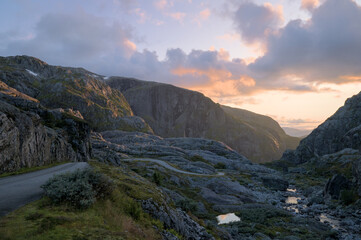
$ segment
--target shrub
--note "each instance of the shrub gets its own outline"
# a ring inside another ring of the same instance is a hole
[[[220,162],[218,163],[215,165],[214,164],[214,168],[219,169],[225,169],[226,167],[227,166],[223,163]]]
[[[198,210],[198,206],[197,203],[192,200],[188,199],[182,199],[184,200],[180,200],[176,202],[176,206],[181,208],[183,211],[188,212],[193,212],[193,213],[197,211]]]
[[[152,176],[153,182],[157,184],[155,185],[159,185],[157,186],[161,185],[162,179],[163,178],[159,172],[157,171],[155,171]]]
[[[190,161],[197,162],[198,161],[208,163],[208,161],[206,161],[203,157],[198,155],[193,155],[195,156],[190,157]]]
[[[348,205],[353,203],[357,201],[358,199],[359,198],[357,193],[355,192],[357,191],[351,190],[343,190],[341,191],[340,200],[346,205]]]
[[[87,169],[79,170],[79,169],[73,172],[57,175],[48,180],[42,187],[45,191],[45,195],[49,197],[54,203],[58,204],[62,203],[66,203],[78,208],[87,208],[95,202],[97,198],[102,198],[110,194],[113,190],[113,182],[107,177],[98,172],[95,171],[90,168],[85,168]]]

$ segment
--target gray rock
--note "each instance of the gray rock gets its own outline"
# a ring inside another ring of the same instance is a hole
[[[289,185],[288,181],[281,178],[277,176],[273,175],[268,175],[261,177],[264,185],[269,188],[274,189],[272,190],[286,191]]]
[[[243,155],[252,160],[258,162],[272,161],[280,158],[283,151],[289,148],[294,149],[299,144],[299,139],[286,135],[278,123],[269,117],[253,113],[248,111],[226,107],[215,103],[201,93],[180,88],[171,85],[119,77],[111,77],[107,82],[113,89],[117,89],[123,93],[136,115],[145,119],[150,125],[156,134],[165,137],[186,137],[216,139],[222,141]]]
[[[141,202],[143,210],[150,214],[150,215],[164,223],[165,229],[173,229],[182,235],[185,239],[204,240],[211,240],[215,238],[207,233],[206,229],[201,226],[196,222],[192,220],[192,218],[183,211],[179,209],[173,210],[175,209],[170,208],[166,205],[162,206],[151,200],[144,200]]]
[[[333,199],[339,199],[341,191],[342,190],[344,190],[349,189],[350,185],[350,183],[348,179],[341,175],[337,174],[330,178],[326,184],[323,192],[325,197],[330,197]]]
[[[151,129],[147,123],[139,117],[135,117],[128,103],[122,93],[115,89],[111,89],[108,85],[104,83],[102,77],[81,68],[75,68],[52,66],[36,58],[25,56],[17,56],[13,57],[0,57],[0,75],[5,83],[21,92],[39,100],[41,104],[48,108],[56,108],[73,109],[79,111],[85,119],[89,122],[91,127],[97,131],[101,131],[113,129],[118,129],[130,131],[140,131],[152,133]],[[38,74],[35,76],[29,73],[28,70]]]
[[[282,159],[297,164],[303,163],[315,157],[320,157],[324,155],[338,152],[343,149],[348,148],[359,150],[361,146],[361,92],[351,98],[347,99],[344,106],[338,109],[338,111],[319,126],[309,135],[303,139],[295,151],[284,153]]]
[[[34,99],[17,91],[0,81],[0,173],[14,171],[24,167],[40,166],[56,162],[67,161],[87,161],[91,157],[90,146],[90,128],[83,120],[71,115],[45,109]]]

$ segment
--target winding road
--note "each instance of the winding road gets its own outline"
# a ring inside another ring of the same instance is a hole
[[[213,175],[208,174],[204,174],[189,172],[178,169],[165,162],[161,160],[146,158],[132,158],[128,159],[123,159],[123,161],[127,161],[130,162],[134,161],[151,162],[156,163],[172,171],[183,174],[199,176],[222,176],[225,174],[222,172],[218,172],[217,174]]]
[[[56,174],[59,174],[76,170],[77,169],[81,169],[90,166],[84,162],[76,162],[74,163],[68,163],[34,172],[12,176],[8,177],[0,178],[0,216],[3,216],[16,209],[28,203],[41,198],[43,191],[41,187],[47,180]]]

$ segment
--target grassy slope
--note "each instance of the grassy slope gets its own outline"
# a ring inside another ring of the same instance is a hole
[[[149,185],[140,179],[139,181],[130,176],[132,172],[124,172],[124,169],[117,167],[113,167],[103,164],[92,162],[91,165],[110,177],[115,181],[116,189],[109,198],[97,201],[93,206],[86,210],[82,211],[63,205],[53,205],[46,197],[40,200],[27,205],[0,219],[0,233],[1,239],[26,239],[30,240],[37,239],[142,239],[161,239],[159,232],[153,227],[155,226],[160,230],[164,227],[162,223],[152,218],[147,214],[143,212],[139,204],[135,199],[147,199],[151,197],[155,200],[162,198],[160,194],[156,189],[155,185],[149,183]]]

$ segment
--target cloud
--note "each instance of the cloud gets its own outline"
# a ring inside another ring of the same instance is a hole
[[[203,21],[206,21],[209,17],[211,15],[211,11],[207,8],[199,12],[195,18],[192,20],[199,25],[197,26],[201,26]]]
[[[103,58],[113,51],[123,56],[129,56],[136,50],[136,45],[131,40],[132,34],[130,29],[115,22],[111,24],[107,24],[104,19],[82,12],[78,12],[75,14],[49,14],[42,16],[35,28],[33,38],[29,39],[24,39],[9,41],[0,52],[1,55],[10,55],[23,54],[36,56],[45,60],[59,64],[70,65],[78,65],[94,58]]]
[[[268,35],[275,32],[280,26],[283,22],[283,11],[281,6],[275,7],[268,3],[266,3],[263,5],[258,5],[254,3],[250,2],[243,2],[238,8],[236,12],[234,13],[233,18],[236,28],[239,32],[242,38],[246,43],[251,44],[257,41],[264,41]]]
[[[185,18],[186,14],[187,13],[181,12],[168,12],[170,13],[165,13],[165,15],[166,15],[181,23],[182,23],[184,18]]]
[[[361,71],[360,64],[361,66],[361,30],[360,26],[361,18],[361,9],[353,0],[328,0],[313,11],[311,19],[305,22],[300,20],[295,20],[290,22],[275,35],[270,35],[267,39],[267,53],[258,59],[248,67],[253,77],[262,81],[276,81],[273,79],[283,79],[291,82],[292,78],[305,83],[314,83],[319,84],[325,82],[339,84],[360,81]]]
[[[319,0],[302,0],[301,5],[301,9],[307,10],[311,12],[320,4]]]
[[[164,0],[157,0],[159,1],[154,2],[154,6],[158,9],[160,10],[164,10],[165,9],[173,6],[173,2],[172,1]]]

